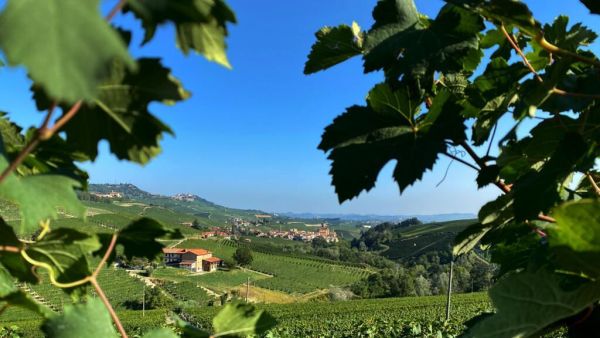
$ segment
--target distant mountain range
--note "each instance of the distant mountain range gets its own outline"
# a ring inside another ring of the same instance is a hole
[[[131,199],[142,200],[151,200],[156,203],[166,199],[176,202],[188,202],[198,207],[198,211],[220,212],[231,214],[236,212],[253,213],[265,213],[257,210],[246,210],[234,209],[221,206],[193,194],[186,193],[182,193],[171,196],[158,195],[147,192],[130,183],[121,183],[119,184],[89,184],[89,191],[98,193],[107,194],[113,192],[121,193],[123,197]],[[432,222],[438,222],[476,218],[476,215],[467,213],[434,214],[428,215],[379,215],[369,214],[365,215],[357,214],[323,213],[296,213],[286,212],[284,213],[275,213],[278,215],[298,219],[336,219],[363,222],[399,222],[406,219],[415,217],[425,223]]]
[[[340,219],[352,221],[367,222],[399,222],[411,218],[417,218],[425,223],[434,222],[440,222],[467,219],[473,219],[477,217],[475,214],[467,213],[430,214],[426,215],[381,215],[369,214],[365,215],[361,214],[347,214],[325,213],[293,213],[290,212],[286,213],[278,213],[280,215],[292,218],[307,219]]]

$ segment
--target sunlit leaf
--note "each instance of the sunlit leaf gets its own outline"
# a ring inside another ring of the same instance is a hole
[[[107,63],[116,58],[123,62],[128,68],[133,69],[135,65],[119,37],[102,17],[99,8],[99,0],[49,0],[45,1],[27,0],[9,0],[0,17],[0,47],[11,65],[24,65],[34,81],[42,85],[50,97],[56,100],[72,103],[81,99],[91,102],[97,95],[97,86],[106,74],[105,70]]]

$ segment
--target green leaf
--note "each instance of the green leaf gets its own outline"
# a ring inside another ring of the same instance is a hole
[[[256,310],[251,304],[235,303],[228,303],[223,308],[213,319],[213,326],[215,331],[213,337],[235,335],[239,336],[260,335],[276,325],[275,319],[263,310]]]
[[[589,146],[582,137],[582,136],[576,133],[567,133],[560,142],[550,158],[543,166],[539,172],[535,170],[530,170],[518,180],[514,184],[513,188],[514,194],[514,207],[515,215],[518,220],[535,219],[540,212],[546,212],[560,200],[559,189],[559,184],[556,182],[563,182],[570,173],[575,170],[577,166],[585,157]]]
[[[155,329],[146,333],[141,337],[143,338],[178,338],[178,335],[177,335],[171,330],[167,328],[162,328],[158,329]]]
[[[105,138],[110,144],[110,150],[119,158],[144,164],[161,152],[159,143],[164,133],[172,134],[171,129],[149,112],[148,107],[152,102],[158,102],[169,105],[189,97],[189,93],[183,89],[180,82],[171,75],[170,70],[164,67],[159,59],[149,58],[138,59],[139,71],[134,73],[127,70],[124,64],[120,62],[114,62],[111,68],[110,77],[99,86],[99,95],[93,104],[85,104],[80,110],[65,126],[66,140],[75,150],[85,154],[92,160],[98,156],[98,143]],[[40,109],[44,109],[44,93],[37,91],[34,95]]]
[[[0,185],[0,198],[15,203],[19,208],[22,219],[19,231],[21,233],[37,229],[39,226],[39,222],[48,219],[58,219],[57,207],[63,208],[67,212],[77,217],[83,217],[86,208],[82,205],[73,189],[80,187],[78,182],[70,178],[59,175],[48,175],[44,174],[19,177],[11,173],[6,178]],[[8,163],[4,156],[0,156],[0,172],[8,167]]]
[[[522,63],[517,63],[509,65],[505,59],[501,58],[495,58],[490,61],[482,75],[478,76],[473,82],[472,89],[477,90],[483,101],[491,100],[505,93],[519,84],[517,83],[530,72]],[[471,96],[476,93],[470,92]]]
[[[394,118],[403,117],[409,125],[414,124],[414,117],[419,113],[420,109],[419,105],[415,102],[411,100],[409,89],[393,90],[387,83],[382,83],[375,86],[368,94],[367,101],[371,108],[381,115],[385,115],[394,116]]]
[[[412,26],[419,21],[419,15],[414,0],[381,0],[377,2],[372,14],[375,21],[371,29],[375,29],[390,24],[400,24],[406,27]]]
[[[85,304],[65,305],[63,314],[47,320],[42,324],[42,329],[46,336],[51,338],[55,337],[66,338],[97,337],[118,337],[112,323],[111,317],[102,302],[98,299],[90,299]]]
[[[158,26],[168,22],[175,25],[177,45],[186,55],[192,50],[203,55],[208,59],[228,68],[232,68],[226,56],[226,46],[225,39],[228,35],[227,23],[236,23],[236,19],[234,14],[223,0],[183,0],[179,1],[161,0],[130,0],[124,11],[132,11],[137,18],[141,19],[145,32],[144,44],[152,39]]]
[[[492,29],[485,32],[480,42],[480,47],[484,49],[488,49],[493,47],[497,45],[498,49],[494,51],[490,57],[491,60],[498,58],[502,58],[506,60],[510,59],[514,49],[500,28]],[[516,36],[518,44],[521,49],[525,49],[527,45],[527,41],[523,35]],[[504,27],[511,34],[513,30],[512,27]]]
[[[412,13],[412,5],[407,4],[403,7],[407,13],[398,16],[401,21],[376,27],[368,32],[365,40],[364,67],[366,72],[382,69],[386,71],[387,76],[399,77],[403,74],[416,79],[431,75],[436,71],[445,73],[463,71],[471,71],[478,65],[481,55],[478,51],[478,34],[484,27],[480,16],[471,12],[452,5],[444,6],[434,21],[427,28]]]
[[[469,252],[478,245],[481,240],[492,228],[491,226],[485,226],[479,223],[476,223],[469,226],[458,234],[455,237],[452,251],[454,257],[458,257],[464,254]]]
[[[560,15],[555,20],[552,25],[545,24],[544,29],[544,38],[549,42],[560,48],[576,52],[580,46],[587,46],[594,42],[597,37],[597,34],[586,27],[579,23],[574,24],[570,29],[567,29],[569,21],[568,16]]]
[[[4,267],[0,265],[0,301],[4,302],[9,305],[24,308],[47,317],[51,316],[53,313],[50,309],[34,300],[28,295],[14,284],[13,277]]]
[[[22,282],[35,283],[39,281],[38,276],[34,274],[32,268],[33,266],[24,259],[19,252],[0,251],[0,263],[15,277]],[[19,240],[12,227],[7,224],[4,219],[0,218],[0,244],[4,246],[10,246],[23,249],[23,243]]]
[[[595,0],[580,0],[590,11],[591,13],[596,14],[600,14],[600,3],[599,3]]]
[[[317,41],[313,45],[304,69],[304,74],[310,74],[327,69],[361,53],[362,51],[363,35],[357,23],[353,21],[352,26],[342,25],[335,27],[325,27],[321,29],[315,34]]]
[[[496,314],[481,321],[467,331],[466,336],[471,337],[484,338],[525,337],[534,335],[550,325],[562,319],[575,315],[600,298],[600,284],[591,282],[585,283],[573,290],[564,290],[561,286],[561,279],[555,274],[543,271],[531,272],[527,271],[507,276],[499,280],[495,286],[490,290],[489,294],[493,304],[497,310]]]
[[[597,263],[600,258],[600,201],[596,199],[584,199],[565,203],[554,209],[552,216],[556,219],[556,224],[549,229],[550,234],[549,239],[549,244],[558,251],[557,256],[565,268],[577,273],[583,273],[597,279],[600,275],[600,267]],[[580,271],[573,271],[577,267]]]
[[[534,18],[532,13],[526,4],[517,0],[448,0],[446,1],[467,8],[480,14],[496,24],[503,24],[506,26],[515,26],[528,35],[533,37],[542,32],[541,24]]]
[[[76,281],[90,275],[91,273],[87,256],[88,255],[100,249],[101,245],[96,235],[92,235],[69,228],[57,228],[51,230],[43,239],[32,244],[27,247],[26,251],[29,256],[37,261],[45,263],[52,267],[52,273],[56,278],[56,280],[63,283]]]
[[[98,0],[49,0],[40,2],[35,0],[9,0],[0,17],[0,45],[10,65],[24,65],[32,79],[37,83],[41,84],[52,99],[72,103],[82,99],[90,103],[97,96],[97,86],[104,76],[107,63],[114,59],[122,60],[131,70],[136,65],[130,57],[126,48],[115,32],[101,16]]]
[[[175,315],[175,323],[176,327],[180,329],[182,338],[207,338],[211,337],[210,333],[195,327]]]
[[[481,169],[478,175],[476,181],[479,189],[480,188],[484,187],[495,182],[497,182],[500,172],[500,168],[496,165],[491,165],[485,167]]]
[[[127,258],[140,257],[144,257],[152,260],[156,258],[161,254],[164,244],[156,240],[160,238],[170,238],[172,239],[183,238],[179,230],[175,230],[167,227],[159,222],[149,218],[141,218],[131,223],[118,232],[117,244],[123,245],[123,253]],[[101,256],[105,253],[110,242],[112,235],[108,234],[99,234],[103,247],[95,252],[96,255]],[[110,262],[114,259],[115,255],[113,251]]]
[[[434,101],[429,113],[419,116],[414,126],[410,125],[406,117],[416,115],[419,104],[410,101],[406,88],[391,91],[383,85],[379,85],[371,92],[368,99],[369,107],[354,106],[348,109],[346,113],[340,116],[326,129],[319,148],[325,151],[332,150],[328,158],[332,161],[331,176],[340,202],[356,197],[364,190],[368,191],[373,188],[379,172],[385,164],[392,160],[398,160],[394,172],[394,178],[402,191],[421,178],[425,171],[432,168],[440,153],[446,150],[446,140],[459,141],[465,137],[463,120],[460,114],[462,107],[450,99],[449,92],[438,95]]]

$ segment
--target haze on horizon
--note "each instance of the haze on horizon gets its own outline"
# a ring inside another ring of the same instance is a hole
[[[173,29],[159,30],[157,38],[141,52],[134,49],[134,55],[166,55],[165,62],[193,94],[190,99],[173,107],[152,105],[150,109],[173,128],[176,138],[168,137],[163,143],[163,154],[145,167],[118,161],[108,153],[106,143],[101,144],[99,157],[94,164],[86,164],[92,183],[132,183],[149,192],[169,195],[182,192],[193,193],[213,202],[230,207],[283,212],[342,213],[391,215],[411,214],[476,213],[480,206],[499,194],[493,187],[478,190],[474,180],[475,172],[455,162],[451,165],[443,181],[449,162],[448,158],[440,158],[434,171],[426,173],[422,181],[411,187],[401,196],[396,185],[391,178],[393,163],[389,163],[372,191],[340,206],[330,182],[328,161],[325,154],[316,149],[323,129],[340,113],[353,104],[362,104],[369,89],[383,78],[380,74],[363,75],[360,57],[327,71],[310,76],[303,75],[302,70],[316,31],[324,25],[334,25],[356,21],[366,30],[373,22],[369,14],[376,0],[341,0],[296,2],[292,7],[289,2],[231,0],[230,4],[237,14],[239,23],[231,28],[228,54],[234,70],[229,71],[196,55],[183,57],[172,43]],[[10,118],[26,125],[38,123],[41,115],[37,113],[27,91],[30,85],[21,69],[3,68],[3,88],[12,88],[0,92],[0,111],[11,112]],[[534,14],[544,22],[550,22],[559,4],[562,12],[572,17],[585,17],[587,26],[598,27],[600,19],[583,14],[588,12],[579,2],[565,7],[560,0],[548,0],[531,5]],[[433,16],[442,4],[441,0],[416,0],[419,10]],[[138,22],[132,45],[139,45],[142,37]],[[115,21],[131,23],[132,17],[128,15]]]

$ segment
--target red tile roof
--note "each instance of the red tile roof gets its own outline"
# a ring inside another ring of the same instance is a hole
[[[216,257],[210,257],[202,260],[207,261],[211,263],[216,263],[222,261],[220,258]]]
[[[197,255],[203,255],[210,254],[211,252],[204,249],[187,249],[186,252],[190,252]]]
[[[172,253],[180,253],[180,254],[185,252],[186,251],[185,249],[175,248],[164,248],[162,249],[163,253],[167,254]]]

